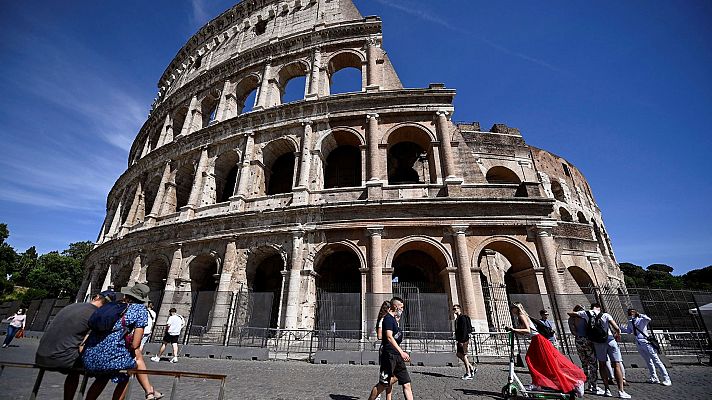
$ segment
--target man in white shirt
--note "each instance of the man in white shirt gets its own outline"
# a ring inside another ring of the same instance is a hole
[[[152,333],[153,326],[155,325],[156,315],[155,311],[153,309],[153,304],[150,300],[146,306],[148,313],[148,325],[144,328],[144,332],[139,350],[139,351],[143,352],[143,348],[148,341]]]
[[[627,399],[632,398],[629,394],[625,392],[623,388],[624,380],[621,366],[623,359],[617,341],[619,341],[621,331],[618,325],[610,314],[606,313],[602,313],[601,306],[597,303],[592,303],[590,312],[585,311],[569,312],[568,315],[582,317],[587,323],[587,335],[593,343],[597,359],[599,363],[599,372],[603,380],[605,388],[604,396],[610,397],[612,395],[609,386],[609,374],[605,364],[609,357],[613,367],[620,398]]]
[[[672,384],[667,370],[650,341],[650,334],[648,331],[648,325],[651,320],[647,315],[638,313],[634,308],[628,309],[628,315],[630,319],[628,324],[623,330],[623,332],[636,335],[636,340],[639,353],[646,363],[649,370],[649,383],[660,383],[665,386],[671,386]],[[658,378],[656,371],[656,367],[660,370],[662,377],[662,383]]]
[[[178,340],[182,329],[185,323],[183,317],[177,314],[177,310],[174,308],[169,309],[169,317],[167,322],[166,331],[164,335],[162,344],[157,355],[151,358],[152,361],[159,362],[161,357],[165,350],[168,343],[172,344],[173,353],[173,357],[170,361],[173,363],[178,363],[177,353],[178,355]]]

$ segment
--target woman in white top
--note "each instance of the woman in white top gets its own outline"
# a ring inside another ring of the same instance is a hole
[[[540,335],[531,319],[521,303],[513,303],[510,309],[516,323],[516,328],[505,328],[519,335],[531,338],[530,344],[525,357],[531,376],[533,384],[539,387],[551,389],[566,393],[576,393],[578,397],[582,396],[586,377],[583,371],[555,348],[549,340]]]
[[[26,317],[24,308],[20,308],[16,314],[5,320],[10,322],[8,326],[6,336],[2,348],[6,348],[11,342],[14,338],[16,334],[20,329],[24,329]]]

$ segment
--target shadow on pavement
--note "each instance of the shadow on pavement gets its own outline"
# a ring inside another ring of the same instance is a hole
[[[430,372],[416,371],[411,372],[415,374],[420,374],[434,377],[443,378],[457,378],[454,376],[441,374],[439,373]]]
[[[501,393],[494,392],[490,391],[479,390],[467,389],[455,389],[453,390],[461,392],[464,394],[462,395],[473,396],[488,396],[494,399],[502,399]]]
[[[330,394],[329,397],[333,400],[356,400],[360,398],[358,397],[342,395]]]

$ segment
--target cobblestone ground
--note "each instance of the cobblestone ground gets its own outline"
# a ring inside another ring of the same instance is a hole
[[[377,379],[378,370],[376,366],[332,365],[318,365],[295,361],[239,361],[210,359],[182,358],[176,365],[168,362],[148,363],[151,369],[192,371],[227,374],[226,399],[321,399],[344,400],[366,399],[370,389]],[[481,364],[474,381],[463,381],[459,378],[464,370],[453,367],[409,367],[415,397],[422,399],[497,399],[507,376],[506,365]],[[712,367],[702,366],[675,365],[670,371],[674,386],[668,387],[644,383],[646,376],[646,370],[627,368],[627,377],[630,385],[627,389],[634,399],[656,400],[673,398],[698,399],[710,398],[707,387],[712,381]],[[0,377],[0,399],[26,399],[31,390],[37,370],[6,368]],[[196,379],[185,379],[178,383],[175,399],[216,399],[219,388],[218,382]],[[11,362],[33,362],[37,341],[33,339],[21,339],[13,342],[10,348],[0,349],[0,361]],[[63,375],[47,372],[38,399],[61,399]],[[169,396],[172,380],[164,377],[150,378],[155,387]],[[134,381],[132,393],[132,399],[143,399],[143,392]],[[526,370],[520,368],[519,375],[525,383],[530,383]],[[110,382],[101,399],[109,399],[113,386]],[[394,399],[404,399],[399,387],[394,392]]]

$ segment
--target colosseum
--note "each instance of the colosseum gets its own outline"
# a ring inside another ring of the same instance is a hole
[[[527,145],[519,130],[501,123],[484,130],[478,122],[453,122],[455,90],[434,82],[426,88],[404,88],[385,50],[380,17],[363,17],[350,0],[243,0],[202,27],[180,50],[160,78],[156,100],[129,153],[128,166],[108,194],[106,216],[95,247],[86,260],[85,275],[77,300],[102,289],[146,282],[159,309],[158,325],[165,323],[169,303],[190,319],[191,334],[218,337],[239,325],[284,330],[350,330],[366,336],[380,302],[394,292],[407,298],[407,330],[449,331],[449,306],[458,302],[471,317],[477,331],[497,330],[505,316],[508,297],[559,294],[586,295],[593,286],[626,290],[598,207],[583,173],[566,160],[550,152]],[[342,70],[356,72],[357,88],[341,94],[335,89]],[[287,98],[288,86],[298,88],[299,98]]]

